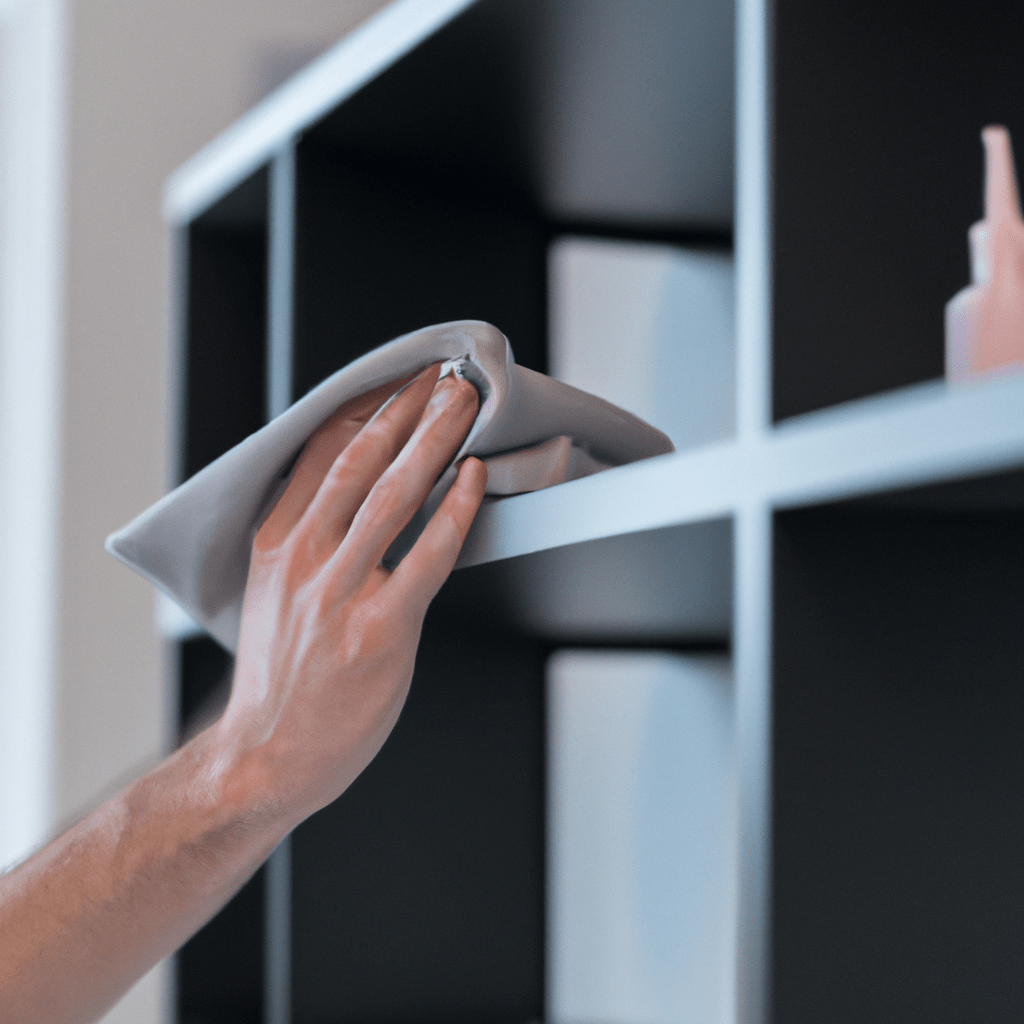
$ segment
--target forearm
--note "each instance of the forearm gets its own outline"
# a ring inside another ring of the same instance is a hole
[[[112,799],[29,860],[0,879],[0,1021],[89,1021],[97,1019],[139,977],[183,942],[232,896],[294,824],[273,799],[274,788],[255,756],[232,751],[211,728],[116,798]]]

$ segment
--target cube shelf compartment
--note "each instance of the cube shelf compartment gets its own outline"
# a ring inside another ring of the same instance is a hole
[[[502,328],[521,363],[542,371],[587,366],[564,311],[588,291],[571,275],[615,252],[624,278],[678,282],[656,308],[624,293],[593,379],[610,379],[608,359],[648,361],[620,383],[640,398],[651,380],[679,435],[678,452],[484,507],[452,577],[429,612],[409,706],[382,755],[338,802],[308,821],[179,957],[179,1016],[185,1022],[561,1022],[562,962],[585,972],[588,951],[551,932],[552,836],[559,863],[573,864],[572,835],[548,822],[548,665],[554,652],[573,647],[580,665],[698,657],[726,666],[735,789],[708,760],[707,794],[734,793],[735,858],[723,857],[716,885],[735,900],[677,945],[692,950],[700,936],[732,936],[718,964],[730,980],[719,1016],[749,1024],[912,1019],[1011,1021],[1024,1017],[1024,894],[1021,771],[1024,563],[1024,375],[953,389],[941,381],[942,305],[967,279],[966,228],[980,214],[981,125],[999,120],[1024,140],[1024,67],[1016,54],[1024,8],[990,2],[921,15],[868,0],[838,9],[804,0],[644,0],[398,0],[282,87],[173,175],[164,202],[178,250],[179,476],[188,477],[339,367],[391,337],[436,321],[480,317]],[[182,708],[205,707],[231,667],[210,640],[181,641]],[[687,294],[688,268],[720,267],[715,303],[732,291],[735,317]],[[677,417],[671,397],[690,394],[704,403]]]

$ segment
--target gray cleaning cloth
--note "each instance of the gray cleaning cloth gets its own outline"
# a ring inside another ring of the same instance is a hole
[[[363,356],[325,380],[277,418],[221,456],[107,539],[106,549],[161,589],[228,650],[236,649],[251,547],[256,528],[281,490],[283,480],[308,438],[340,405],[368,391],[441,361],[476,385],[481,398],[478,416],[456,459],[471,453],[489,464],[488,495],[504,495],[534,490],[615,466],[674,450],[666,435],[616,406],[554,379],[516,365],[507,340],[496,328],[480,321],[461,321],[429,327],[399,338]],[[421,511],[388,552],[384,564],[395,564],[407,551],[455,478],[454,464],[444,472]]]

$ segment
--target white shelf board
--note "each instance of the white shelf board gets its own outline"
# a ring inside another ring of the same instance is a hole
[[[762,468],[764,495],[777,508],[864,496],[887,490],[950,481],[1024,466],[1024,373],[952,388],[943,381],[930,382],[793,419],[778,426],[771,433]]]
[[[187,223],[263,164],[296,135],[377,76],[472,4],[475,0],[396,0],[314,61],[251,110],[174,172],[166,183],[163,206],[165,219],[174,224]]]
[[[599,538],[730,516],[736,506],[742,486],[740,448],[734,443],[724,442],[694,451],[652,458],[541,491],[500,500],[481,509],[457,565],[462,567]]]
[[[853,498],[894,489],[950,481],[1024,466],[1024,373],[952,389],[940,380],[799,417],[740,442],[732,441],[636,463],[542,491],[494,502],[481,510],[458,564],[467,566],[605,537],[725,517],[751,502],[782,508]]]

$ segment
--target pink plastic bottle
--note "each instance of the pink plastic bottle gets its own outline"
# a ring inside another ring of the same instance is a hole
[[[1003,372],[1024,362],[1024,222],[1021,218],[1009,133],[1002,126],[989,126],[981,132],[986,154],[985,219],[973,225],[969,232],[973,284],[955,295],[946,305],[946,377],[952,381],[961,381]]]

